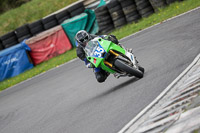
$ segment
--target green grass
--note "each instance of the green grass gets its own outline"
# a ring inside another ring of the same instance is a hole
[[[78,0],[75,0],[37,0],[33,0],[29,2],[20,6],[19,8],[11,9],[10,11],[6,12],[0,16],[0,36],[10,31],[11,31],[24,24],[33,22],[34,21],[42,18],[72,3],[76,1]]]
[[[197,129],[191,132],[194,133],[199,133],[200,132],[200,128],[198,129]]]
[[[200,6],[200,1],[198,0],[184,0],[186,1],[174,3],[167,7],[161,9],[156,13],[147,18],[141,19],[138,23],[134,23],[126,25],[121,28],[116,30],[111,33],[112,34],[116,35],[118,39],[120,39],[143,29],[153,25],[157,23],[161,23],[165,20],[172,17],[190,10],[192,9]],[[72,49],[72,50],[65,53],[46,62],[44,62],[38,65],[32,69],[25,72],[15,77],[0,82],[0,91],[12,86],[20,82],[39,74],[66,62],[72,59],[76,58],[76,54],[75,49]],[[46,9],[41,8],[34,12],[34,8],[30,7],[30,9],[24,6],[26,5],[31,6],[29,3],[25,4],[22,6],[25,12],[27,9],[32,10],[33,10],[31,16],[27,16],[26,20],[20,23],[22,23],[28,20],[28,22],[33,20],[42,14],[46,14],[50,13],[58,9],[50,10],[50,7],[47,6],[47,1],[43,2],[39,0],[34,0],[31,2],[34,2],[41,6],[42,5],[44,5],[44,8],[47,7]],[[14,21],[10,19],[9,23],[14,23]],[[4,22],[0,22],[0,26],[1,25],[1,23],[7,24]],[[60,1],[62,0],[58,0],[56,1]],[[49,1],[51,0],[46,0]],[[1,15],[0,18],[1,20]],[[0,31],[1,33],[1,28]]]

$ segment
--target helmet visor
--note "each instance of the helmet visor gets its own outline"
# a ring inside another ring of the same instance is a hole
[[[82,43],[87,42],[89,38],[88,35],[86,35],[81,37],[80,37],[79,41]]]

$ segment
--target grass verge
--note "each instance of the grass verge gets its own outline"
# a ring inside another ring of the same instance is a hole
[[[110,34],[112,34],[116,35],[118,39],[120,39],[127,36],[146,28],[155,24],[160,23],[165,20],[174,16],[176,16],[180,14],[200,6],[200,1],[198,0],[186,0],[184,1],[179,3],[179,2],[174,3],[169,6],[166,7],[159,10],[159,12],[155,13],[147,18],[144,18],[142,19],[137,23],[128,24],[119,29],[115,30]],[[39,74],[47,71],[48,70],[58,66],[75,58],[76,58],[76,53],[75,49],[73,49],[67,52],[48,61],[42,63],[38,65],[32,69],[25,72],[15,77],[0,82],[0,91],[12,86],[25,80]]]
[[[9,10],[9,11],[4,13],[1,15],[0,16],[0,35],[2,35],[19,27],[24,24],[34,22],[32,21],[38,20],[60,9],[72,3],[78,1],[76,0],[44,0],[46,1],[38,0],[31,0],[31,1],[24,4],[17,8]]]

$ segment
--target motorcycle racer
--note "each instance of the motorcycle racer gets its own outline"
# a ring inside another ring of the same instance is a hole
[[[75,37],[77,47],[76,50],[77,56],[83,61],[84,61],[87,68],[94,68],[95,78],[96,76],[97,81],[100,83],[104,82],[107,78],[109,75],[109,73],[108,73],[102,69],[100,68],[95,68],[93,66],[87,59],[85,53],[84,48],[87,44],[87,42],[88,42],[96,37],[98,37],[97,35],[94,35],[90,34],[84,30],[80,30],[79,33],[78,31]],[[117,39],[114,35],[101,35],[100,37],[107,40],[111,41],[116,44],[122,47],[119,43]],[[132,52],[132,49],[130,49],[128,50]]]

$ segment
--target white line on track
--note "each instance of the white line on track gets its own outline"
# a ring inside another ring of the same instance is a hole
[[[151,103],[146,107],[135,117],[127,124],[117,133],[125,133],[131,126],[132,125],[150,109],[151,109],[151,107],[161,99],[171,88],[171,87],[175,85],[175,83],[179,81],[181,77],[185,75],[195,64],[198,60],[200,57],[200,53],[189,66],[174,80],[160,95]],[[171,18],[164,21],[162,22],[166,22],[177,18],[189,13],[194,11],[200,9],[200,7],[198,7],[189,11],[179,15]],[[152,26],[140,31],[126,37],[120,40],[128,39],[127,38],[135,35],[142,32],[154,27],[160,24],[159,22],[158,24],[156,24]]]

